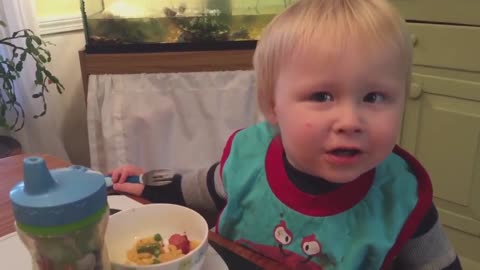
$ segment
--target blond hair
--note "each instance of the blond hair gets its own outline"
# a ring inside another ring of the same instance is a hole
[[[302,48],[302,45],[311,42],[318,42],[320,36],[323,42],[328,42],[340,50],[349,41],[353,39],[359,39],[371,49],[378,49],[378,46],[392,46],[397,47],[406,65],[407,81],[406,90],[409,90],[412,58],[412,51],[410,37],[406,28],[406,23],[396,10],[387,0],[299,0],[273,19],[263,32],[256,49],[253,60],[257,83],[257,97],[260,111],[266,116],[273,108],[274,103],[273,98],[276,81],[281,67],[286,59]]]

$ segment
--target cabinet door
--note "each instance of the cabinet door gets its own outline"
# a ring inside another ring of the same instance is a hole
[[[411,34],[414,50],[414,57],[413,61],[416,66],[425,66],[475,72],[480,72],[480,55],[477,50],[480,48],[480,27],[424,23],[408,23],[408,27]],[[480,19],[480,8],[477,13]],[[480,6],[480,1],[477,2]]]
[[[414,74],[410,96],[407,102],[400,144],[416,156],[429,172],[434,187],[434,199],[439,211],[442,222],[448,230],[456,230],[455,234],[449,232],[450,237],[460,254],[467,259],[480,262],[479,254],[480,244],[480,83],[418,74]],[[461,240],[469,236],[468,241]]]
[[[396,7],[397,7],[404,18],[408,20],[434,22],[459,24],[480,25],[480,18],[479,14],[480,6],[480,1],[476,0],[396,0],[391,0]]]

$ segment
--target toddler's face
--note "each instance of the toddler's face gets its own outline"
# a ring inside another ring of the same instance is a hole
[[[332,48],[319,42],[310,46],[286,59],[277,79],[274,100],[273,114],[267,117],[271,123],[279,127],[282,140],[288,159],[296,168],[308,173],[325,178],[330,181],[343,183],[351,181],[377,165],[391,153],[400,129],[406,91],[407,77],[406,65],[396,48],[379,48],[375,51],[363,49],[362,44],[353,42],[343,49]]]

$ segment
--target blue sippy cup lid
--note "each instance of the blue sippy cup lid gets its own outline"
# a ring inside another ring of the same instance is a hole
[[[98,215],[107,205],[107,194],[104,177],[101,173],[93,171],[81,166],[73,166],[66,168],[51,170],[48,169],[43,158],[35,156],[24,158],[24,180],[12,188],[10,192],[10,198],[12,203],[15,219],[18,224],[31,227],[58,227],[80,222]]]

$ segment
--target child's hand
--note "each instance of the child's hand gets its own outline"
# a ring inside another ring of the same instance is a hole
[[[119,167],[109,172],[108,175],[111,175],[112,181],[114,183],[124,183],[129,176],[136,176],[141,175],[145,171],[141,168],[133,165],[126,165]]]
[[[138,183],[117,183],[113,184],[113,190],[124,193],[133,194],[131,195],[141,196],[145,187],[143,184]]]
[[[125,183],[128,176],[134,176],[142,174],[145,171],[141,168],[137,167],[133,165],[127,165],[119,167],[107,173],[111,176],[113,184],[113,189],[116,191],[132,194],[140,197],[144,189],[144,184],[129,183]]]

